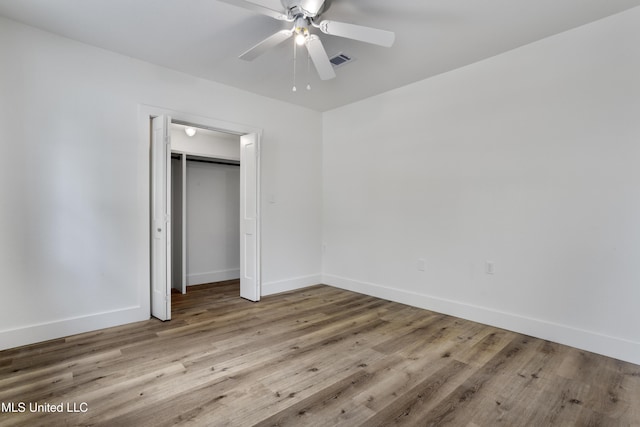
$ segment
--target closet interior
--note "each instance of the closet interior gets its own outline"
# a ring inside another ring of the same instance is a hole
[[[172,252],[171,256],[172,288],[185,294],[188,286],[240,278],[240,136],[199,128],[186,132],[189,126],[171,123],[171,186]]]

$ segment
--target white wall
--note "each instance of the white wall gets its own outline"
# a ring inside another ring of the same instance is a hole
[[[541,41],[470,66],[359,102],[324,114],[324,281],[328,283],[538,336],[640,364],[640,190],[640,54],[640,7],[624,13]],[[494,262],[495,274],[485,275],[484,261]],[[424,273],[416,268],[420,257],[427,263]]]
[[[0,158],[0,198],[0,269],[2,276],[0,306],[0,349],[149,317],[149,146],[140,137],[140,105],[149,105],[262,129],[262,194],[271,194],[275,203],[262,203],[263,294],[318,282],[321,268],[321,114],[179,73],[83,44],[0,18],[0,57],[7,58],[0,69],[0,141],[3,154]]]
[[[193,285],[240,278],[240,276],[240,168],[236,166],[187,161],[187,285]]]

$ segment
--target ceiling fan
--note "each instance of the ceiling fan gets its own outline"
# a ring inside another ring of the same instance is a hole
[[[319,37],[309,31],[310,27],[319,29],[322,33],[374,44],[386,47],[391,47],[395,39],[395,34],[389,31],[335,21],[325,20],[320,20],[321,14],[328,8],[329,0],[220,0],[220,1],[244,8],[279,20],[293,23],[293,27],[276,32],[240,55],[241,59],[250,61],[293,36],[297,45],[305,46],[320,78],[326,80],[335,78],[335,72]]]

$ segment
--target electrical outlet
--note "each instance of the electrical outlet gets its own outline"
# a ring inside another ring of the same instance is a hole
[[[490,261],[486,261],[485,264],[485,273],[489,275],[493,275],[495,273],[495,269],[494,262]]]
[[[425,271],[426,269],[426,264],[424,259],[421,258],[417,260],[417,270],[420,271]]]

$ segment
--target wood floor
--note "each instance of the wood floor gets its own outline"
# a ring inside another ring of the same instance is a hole
[[[173,320],[165,323],[152,320],[0,352],[0,425],[54,426],[59,425],[157,426],[180,424],[211,426],[375,426],[412,425],[425,426],[640,426],[640,366],[503,330],[322,285],[264,298],[259,304],[240,299],[238,281],[189,288],[187,296],[173,294]],[[62,402],[64,413],[30,412],[33,405],[57,409]]]

